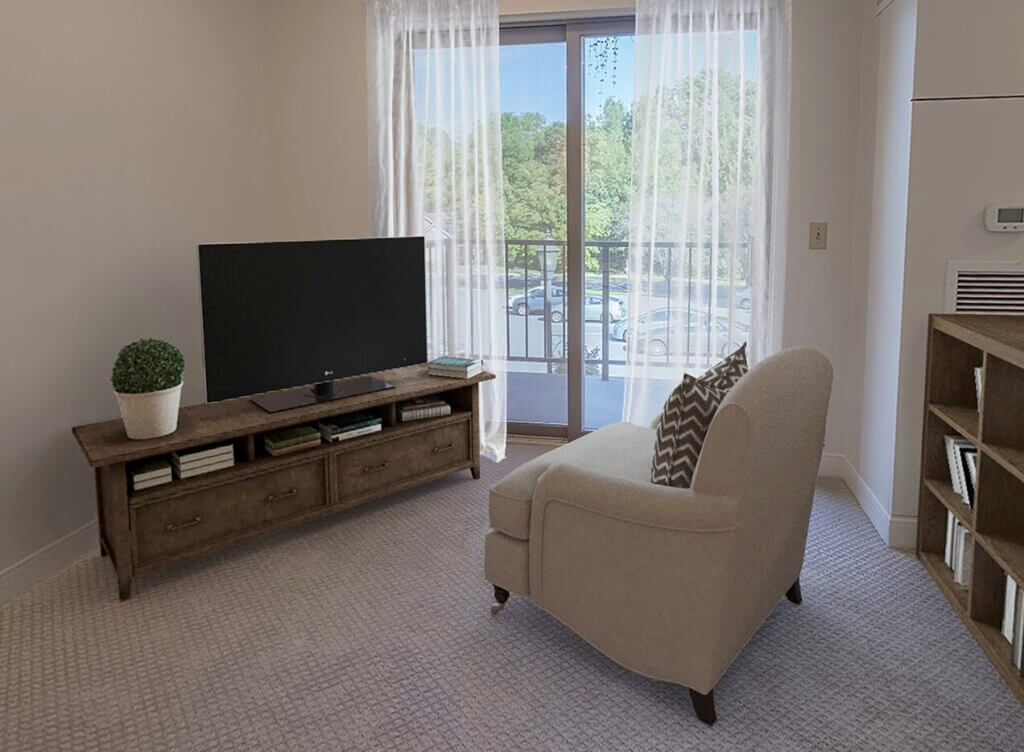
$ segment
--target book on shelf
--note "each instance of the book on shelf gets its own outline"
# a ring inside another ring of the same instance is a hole
[[[322,442],[319,434],[317,434],[315,439],[300,443],[296,443],[281,447],[269,446],[265,444],[266,451],[272,456],[281,456],[304,450],[321,446]]]
[[[233,452],[230,451],[220,455],[212,457],[207,457],[196,460],[181,460],[173,459],[174,469],[178,471],[185,469],[193,469],[204,466],[214,464],[219,464],[229,460],[233,462],[234,458]]]
[[[978,463],[978,451],[975,449],[970,451],[966,454],[967,470],[967,479],[972,490],[972,506],[977,493],[978,485],[978,473],[977,469]]]
[[[232,457],[215,463],[207,464],[191,467],[184,467],[178,473],[179,478],[186,479],[218,470],[230,468],[234,466],[234,459]]]
[[[961,466],[961,480],[964,490],[962,496],[963,502],[973,507],[975,496],[975,483],[970,471],[971,457],[976,463],[977,453],[977,448],[972,444],[960,445],[958,449]]]
[[[482,363],[480,359],[446,356],[432,360],[428,364],[428,373],[431,375],[455,378],[470,378],[482,372]]]
[[[960,496],[965,504],[973,505],[973,486],[969,485],[967,463],[964,452],[977,452],[977,448],[970,441],[955,434],[944,435],[950,478],[950,482],[954,492]]]
[[[1017,607],[1020,590],[1016,582],[1010,575],[1006,575],[1006,583],[1004,595],[1004,604],[1002,626],[1002,635],[1009,643],[1013,643],[1015,622],[1018,612]]]
[[[954,581],[962,587],[966,589],[970,580],[971,570],[971,541],[972,537],[970,532],[965,526],[959,525],[957,532],[959,537],[956,561],[956,567],[954,570]]]
[[[319,433],[322,439],[327,442],[335,442],[380,431],[382,430],[382,420],[380,416],[374,413],[364,411],[340,416],[318,424]]]
[[[957,521],[955,516],[952,511],[947,510],[947,519],[944,558],[945,565],[951,569],[954,569],[954,541],[956,530],[956,525]]]
[[[194,450],[189,450],[181,452],[172,452],[172,460],[177,463],[188,463],[216,457],[222,459],[226,455],[233,455],[233,444],[229,443],[204,449]]]
[[[171,482],[173,478],[170,461],[163,458],[154,458],[136,465],[131,474],[132,486],[135,491],[142,490]]]
[[[266,433],[263,438],[266,450],[275,449],[283,449],[302,444],[306,444],[320,440],[320,432],[315,428],[305,425],[301,425],[280,429]]]
[[[431,418],[447,416],[451,414],[451,405],[443,400],[434,398],[420,397],[400,404],[399,409],[399,419],[403,422],[407,422]]]
[[[1017,587],[1016,592],[1013,626],[1013,638],[1011,642],[1011,653],[1013,665],[1020,670],[1024,670],[1024,601],[1024,589]]]
[[[973,369],[975,382],[977,405],[977,409],[980,414],[981,411],[983,388],[983,367],[976,367]]]

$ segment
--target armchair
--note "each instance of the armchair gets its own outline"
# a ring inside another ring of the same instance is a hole
[[[832,375],[830,362],[815,349],[799,348],[777,354],[756,365],[730,392],[711,425],[689,490],[650,483],[654,430],[626,424],[611,425],[526,463],[491,489],[489,530],[485,543],[485,577],[494,585],[497,614],[511,593],[527,596],[610,658],[639,674],[688,686],[697,716],[710,725],[716,719],[712,689],[784,594],[796,604],[801,600],[799,584],[815,480],[820,461]]]

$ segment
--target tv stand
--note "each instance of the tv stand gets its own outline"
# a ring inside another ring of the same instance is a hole
[[[303,386],[269,392],[252,397],[251,401],[268,412],[279,412],[305,406],[338,400],[393,388],[391,383],[366,374],[352,377],[319,382],[311,386]]]
[[[119,419],[72,429],[89,464],[95,472],[101,553],[110,557],[116,572],[120,599],[129,598],[134,576],[317,517],[341,511],[466,468],[478,479],[480,472],[479,433],[479,384],[495,377],[486,372],[465,380],[430,376],[424,364],[367,375],[391,386],[372,392],[309,404],[287,411],[268,413],[245,398],[185,407],[180,412],[177,432],[166,437],[137,441],[129,440]],[[382,417],[382,431],[273,457],[262,447],[265,432],[317,422],[358,411],[373,411]],[[131,488],[131,471],[137,463],[173,452],[229,443],[234,446],[235,466],[138,491]],[[452,415],[400,424],[397,404],[422,396],[437,396],[452,405]]]

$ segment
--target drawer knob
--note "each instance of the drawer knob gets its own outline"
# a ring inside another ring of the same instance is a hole
[[[389,466],[389,461],[385,461],[377,465],[369,466],[364,466],[363,473],[370,473],[377,472],[383,470]]]
[[[283,499],[297,494],[297,488],[292,488],[285,492],[278,494],[271,494],[266,497],[265,502],[269,503]]]
[[[172,532],[198,525],[201,521],[201,516],[196,516],[188,521],[176,524],[172,523],[167,525],[165,529],[168,532]]]
[[[454,449],[454,442],[450,442],[446,445],[442,446],[435,446],[433,449],[433,453],[437,454],[438,453],[446,452]]]

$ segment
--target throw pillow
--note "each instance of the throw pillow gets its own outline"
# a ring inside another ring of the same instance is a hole
[[[744,345],[698,378],[690,375],[685,375],[680,385],[675,388],[666,402],[656,428],[656,439],[651,475],[652,482],[682,488],[689,488],[701,449],[715,413],[728,392],[748,370]]]

